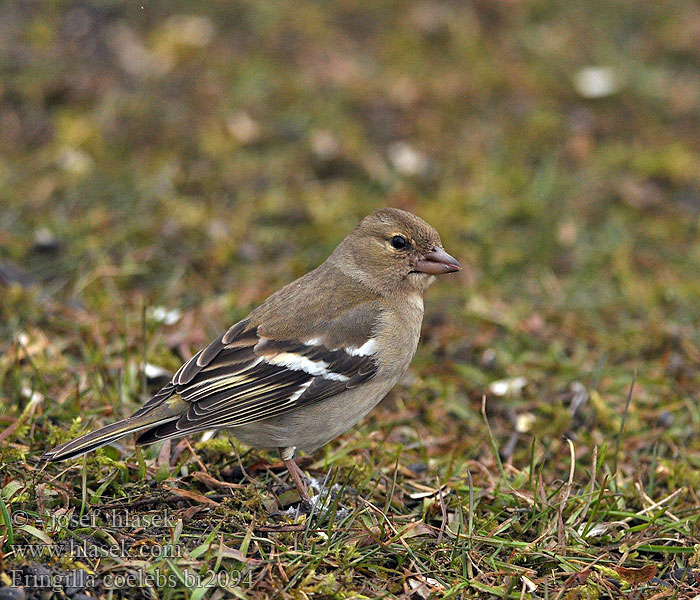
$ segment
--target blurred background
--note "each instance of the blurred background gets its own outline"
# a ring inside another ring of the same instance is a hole
[[[562,597],[569,585],[586,584],[589,597],[609,597],[611,568],[622,564],[648,567],[647,578],[676,576],[660,595],[697,587],[697,563],[700,474],[700,5],[692,0],[550,1],[500,0],[373,0],[217,2],[148,0],[77,2],[0,1],[0,471],[0,508],[31,514],[133,501],[144,511],[176,507],[200,562],[184,555],[178,568],[209,568],[214,533],[226,531],[226,568],[240,567],[244,555],[264,558],[254,582],[259,597],[385,596],[426,599],[432,590],[492,597],[548,597]],[[191,355],[280,287],[318,265],[363,216],[384,205],[409,209],[433,224],[465,271],[438,281],[428,292],[422,342],[407,376],[363,422],[302,463],[315,477],[328,472],[345,486],[340,502],[350,519],[321,539],[307,523],[304,535],[265,533],[291,520],[272,455],[241,449],[240,464],[225,436],[134,454],[131,439],[38,473],[37,457],[53,444],[131,413]],[[17,526],[14,541],[67,539],[76,533]],[[6,565],[44,571],[27,565],[1,530]],[[140,542],[163,544],[176,533],[139,529]],[[89,567],[102,574],[123,562],[95,559]],[[164,598],[203,598],[206,588],[188,594],[169,590]],[[45,560],[54,573],[85,564]],[[149,563],[150,568],[175,570],[170,560]]]
[[[437,436],[450,427],[485,440],[478,412],[483,393],[500,398],[492,407],[498,439],[508,439],[516,423],[524,433],[539,419],[541,434],[552,439],[569,430],[591,442],[614,437],[633,373],[638,372],[629,434],[642,446],[665,431],[659,455],[700,454],[697,415],[700,297],[700,6],[689,0],[608,2],[454,1],[142,2],[2,2],[0,8],[0,321],[5,357],[0,363],[1,394],[19,409],[37,392],[53,399],[44,409],[59,420],[69,418],[68,405],[104,416],[105,401],[124,413],[140,403],[138,366],[142,358],[167,372],[282,285],[319,264],[362,216],[385,205],[417,212],[440,231],[446,248],[466,266],[464,272],[434,286],[428,295],[423,345],[403,388],[395,394]]]

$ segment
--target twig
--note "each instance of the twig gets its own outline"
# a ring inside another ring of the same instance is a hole
[[[191,444],[187,438],[185,438],[184,441],[188,449],[195,460],[199,466],[202,470],[204,472],[208,474],[208,470],[199,458]]]

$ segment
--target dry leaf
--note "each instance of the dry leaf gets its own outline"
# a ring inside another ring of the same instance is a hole
[[[240,550],[228,547],[222,543],[217,547],[213,547],[213,553],[220,554],[224,558],[231,558],[240,562],[251,564],[260,564],[264,562],[263,560],[246,557]]]
[[[163,485],[163,488],[177,495],[188,499],[201,504],[207,504],[211,506],[219,506],[219,503],[207,497],[197,493],[186,490]]]
[[[657,566],[654,564],[649,564],[639,568],[630,568],[619,566],[615,569],[619,576],[625,581],[633,585],[646,582],[652,579],[657,573]]]
[[[244,485],[240,484],[222,481],[218,480],[209,474],[202,471],[198,471],[193,474],[194,479],[206,485],[211,488],[222,488],[241,489],[245,487]]]
[[[435,537],[435,529],[431,527],[420,521],[418,521],[407,526],[405,530],[401,534],[400,538],[405,539],[420,536],[426,536]]]

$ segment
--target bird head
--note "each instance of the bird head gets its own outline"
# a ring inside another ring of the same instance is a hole
[[[385,208],[365,217],[337,248],[335,258],[346,273],[361,280],[379,293],[412,292],[423,293],[434,280],[436,275],[455,272],[462,268],[459,262],[444,250],[438,233],[430,224],[410,213],[396,208]]]

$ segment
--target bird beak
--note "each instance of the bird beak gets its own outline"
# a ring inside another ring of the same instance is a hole
[[[420,259],[416,263],[415,270],[419,272],[435,275],[454,272],[461,270],[462,266],[455,258],[450,255],[442,248],[436,247],[433,250],[427,253]]]

